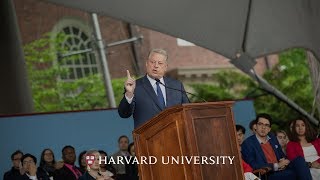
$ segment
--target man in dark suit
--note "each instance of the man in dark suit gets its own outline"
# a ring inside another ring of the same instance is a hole
[[[20,150],[16,150],[11,156],[12,163],[13,165],[11,169],[12,170],[7,171],[4,175],[3,180],[16,180],[20,178],[21,174],[25,174],[24,169],[22,166],[21,159],[23,155],[23,154]]]
[[[271,125],[272,119],[268,114],[258,114],[256,120],[256,134],[249,137],[244,141],[241,147],[241,152],[244,160],[254,169],[258,169],[268,167],[273,170],[268,174],[268,180],[278,180],[287,179],[294,180],[292,179],[307,180],[312,180],[311,174],[309,169],[303,157],[299,157],[290,162],[285,156],[278,141],[275,136],[269,133],[271,129]]]
[[[74,164],[76,160],[76,155],[74,147],[73,147],[69,145],[67,146],[65,146],[62,150],[62,157],[64,162],[64,166],[62,168],[55,171],[54,179],[57,180],[77,180],[82,174],[79,168],[74,165]]]
[[[181,82],[164,76],[166,72],[168,67],[168,63],[167,61],[168,57],[167,52],[161,49],[153,49],[149,54],[148,59],[146,62],[146,68],[147,74],[143,77],[137,80],[131,77],[129,71],[127,71],[127,80],[125,83],[125,92],[124,96],[119,105],[118,111],[120,116],[123,118],[128,118],[133,114],[135,128],[136,128],[162,111],[168,107],[185,103],[189,103],[189,100],[184,90],[183,84]],[[164,87],[161,83],[165,84]],[[162,83],[156,82],[158,81]],[[170,88],[166,88],[166,86]]]

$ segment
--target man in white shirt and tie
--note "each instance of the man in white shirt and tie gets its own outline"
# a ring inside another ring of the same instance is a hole
[[[127,71],[127,79],[125,83],[125,91],[124,96],[119,105],[118,111],[120,116],[123,118],[127,118],[133,115],[134,123],[134,127],[136,128],[144,123],[153,117],[158,114],[166,108],[177,105],[190,102],[185,92],[183,85],[180,81],[169,78],[165,76],[168,66],[168,55],[166,51],[162,49],[154,49],[150,51],[148,58],[146,62],[146,70],[147,72],[145,76],[136,80],[130,75],[129,71]]]

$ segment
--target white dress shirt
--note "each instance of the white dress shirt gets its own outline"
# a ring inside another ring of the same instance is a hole
[[[156,83],[157,81],[149,76],[147,74],[147,77],[154,90],[157,96],[157,88]],[[161,84],[159,84],[160,88],[162,92],[165,103],[165,105],[167,104],[166,101],[166,91],[165,87]],[[125,94],[125,97],[129,104],[131,104],[134,96],[134,94],[132,98],[128,98]],[[161,83],[165,84],[163,76],[161,79],[159,79]]]

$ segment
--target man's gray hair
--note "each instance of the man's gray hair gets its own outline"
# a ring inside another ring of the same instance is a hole
[[[151,54],[154,53],[163,54],[161,55],[165,56],[165,59],[168,60],[168,54],[164,49],[158,48],[154,48],[156,49],[152,49],[149,53],[148,58],[150,58]]]

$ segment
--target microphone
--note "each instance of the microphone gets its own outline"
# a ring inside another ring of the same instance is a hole
[[[158,79],[156,77],[155,81],[161,84],[165,87],[169,89],[175,90],[183,93],[189,94],[196,97],[200,98],[203,102],[208,102],[206,100],[199,96],[189,92],[183,90],[170,87],[167,86]]]

